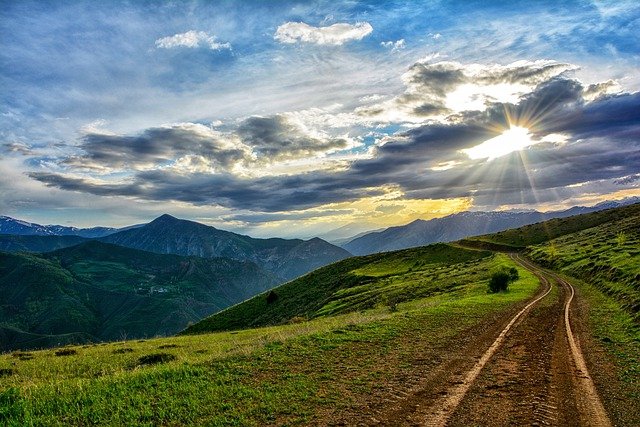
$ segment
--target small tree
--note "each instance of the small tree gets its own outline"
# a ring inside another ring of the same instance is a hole
[[[494,273],[492,275],[489,282],[489,293],[495,293],[507,290],[509,283],[511,279],[508,271],[501,270]]]
[[[272,291],[269,292],[266,299],[267,304],[271,304],[278,300],[279,297],[276,292],[272,290]]]

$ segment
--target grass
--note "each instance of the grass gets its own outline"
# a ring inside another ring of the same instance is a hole
[[[636,324],[640,326],[640,227],[640,212],[624,217],[562,237],[557,238],[543,244],[528,249],[528,255],[538,263],[589,283],[613,299],[632,316]]]
[[[281,324],[289,322],[373,308],[379,305],[395,306],[399,303],[447,291],[474,281],[481,280],[492,263],[491,252],[472,250],[444,244],[437,244],[429,246],[347,259],[317,270],[300,278],[280,286],[269,293],[262,294],[210,317],[188,328],[184,333],[197,333]]]
[[[77,353],[58,358],[53,350],[30,352],[31,358],[23,360],[17,355],[8,354],[0,356],[0,369],[12,370],[2,380],[0,396],[0,424],[15,425],[84,425],[88,424],[183,425],[257,425],[274,424],[301,425],[318,420],[329,411],[348,412],[366,396],[411,369],[411,360],[429,349],[444,348],[464,336],[466,330],[489,316],[505,311],[515,303],[530,297],[538,286],[537,279],[521,268],[521,279],[511,285],[509,293],[490,295],[486,290],[488,276],[428,297],[399,303],[395,312],[383,307],[318,318],[307,322],[230,332],[182,336],[171,338],[122,342],[69,348]],[[459,268],[472,272],[488,263],[493,267],[513,265],[507,257],[499,255]],[[151,357],[157,364],[141,365],[141,358]]]

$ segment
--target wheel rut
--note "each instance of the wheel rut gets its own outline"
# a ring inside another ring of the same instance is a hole
[[[480,425],[489,426],[530,425],[534,426],[567,425],[610,426],[610,422],[587,370],[577,338],[571,328],[571,306],[575,293],[571,284],[513,254],[511,258],[535,274],[543,286],[543,291],[511,318],[505,326],[492,331],[492,338],[479,336],[475,343],[481,350],[470,348],[465,362],[448,361],[432,372],[405,394],[394,396],[393,404],[377,413],[370,421],[370,425],[417,426],[459,426]]]

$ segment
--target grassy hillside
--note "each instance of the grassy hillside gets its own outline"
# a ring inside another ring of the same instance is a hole
[[[640,206],[635,204],[635,209],[626,209],[623,215],[616,215],[612,221],[554,239],[546,243],[532,247],[527,252],[532,259],[540,264],[583,280],[593,285],[606,294],[612,297],[633,316],[636,322],[640,325]]]
[[[364,397],[385,394],[399,385],[419,366],[431,367],[454,346],[514,308],[515,304],[531,296],[538,287],[538,281],[525,270],[520,269],[521,278],[513,284],[510,293],[487,294],[486,289],[490,269],[513,265],[508,257],[439,246],[411,252],[401,252],[353,260],[355,264],[348,266],[353,276],[377,280],[381,288],[397,291],[403,277],[408,281],[407,290],[436,285],[425,280],[421,286],[415,274],[434,278],[438,275],[443,288],[430,296],[400,303],[392,310],[386,305],[367,310],[317,318],[307,322],[239,331],[122,342],[0,355],[0,424],[17,425],[244,425],[249,426],[326,424],[346,414],[356,412]],[[445,283],[455,270],[459,284]]]
[[[41,255],[0,253],[0,332],[2,349],[31,348],[49,344],[62,344],[76,340],[80,342],[173,334],[193,322],[278,284],[277,278],[252,263],[221,259],[206,259],[157,254],[91,241],[80,245]]]
[[[567,235],[628,217],[637,217],[640,213],[640,203],[627,206],[564,218],[554,219],[526,226],[492,234],[475,237],[466,240],[473,241],[486,242],[510,246],[516,249],[522,248],[543,243],[555,238]]]
[[[47,252],[64,248],[76,245],[86,241],[86,238],[78,236],[54,236],[20,235],[0,235],[0,251],[9,252],[17,252],[21,251],[28,252]]]
[[[184,333],[197,333],[271,325],[372,308],[378,305],[393,306],[397,303],[427,296],[462,286],[480,278],[489,269],[491,252],[464,249],[444,244],[430,246],[348,259],[317,270],[304,276],[228,309],[189,327]]]

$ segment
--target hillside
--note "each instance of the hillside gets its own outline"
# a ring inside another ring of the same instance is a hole
[[[539,223],[492,234],[476,236],[467,240],[473,241],[494,243],[511,246],[515,248],[521,248],[546,242],[555,238],[574,233],[604,224],[614,222],[627,217],[637,217],[640,212],[640,203],[636,203],[631,205],[594,212],[566,218],[558,218]]]
[[[9,252],[48,252],[76,245],[88,240],[79,236],[29,235],[0,235],[0,251]]]
[[[188,324],[274,286],[279,280],[252,263],[221,258],[211,259],[155,254],[91,241],[76,246],[41,255],[0,253],[0,324],[3,329],[2,349],[37,347],[49,343],[57,344],[72,341],[95,341],[174,334]]]
[[[153,221],[141,227],[115,233],[101,239],[102,241],[132,248],[158,253],[209,258],[220,257],[253,262],[284,280],[289,280],[304,274],[317,268],[348,257],[352,255],[345,250],[317,238],[305,241],[298,239],[257,239],[219,229],[195,222],[175,218],[169,215],[163,215]]]
[[[527,252],[528,256],[539,264],[580,279],[595,286],[601,291],[615,299],[620,305],[632,315],[636,323],[640,326],[640,205],[635,205],[626,209],[610,212],[597,216],[584,218],[586,224],[596,224],[605,218],[610,220],[577,232],[560,236],[545,243],[531,247]],[[559,228],[567,228],[568,224],[558,224]]]
[[[638,201],[638,198],[629,198],[618,202],[606,202],[590,207],[574,207],[567,210],[546,212],[528,211],[464,212],[430,220],[417,220],[403,226],[392,227],[382,231],[369,233],[355,238],[341,246],[353,254],[360,255],[420,246],[438,242],[450,242],[468,237],[493,233],[544,221],[555,218],[563,218],[625,205]]]
[[[402,302],[424,297],[462,286],[477,278],[487,268],[476,266],[480,262],[489,263],[491,252],[469,250],[441,244],[426,247],[368,256],[350,258],[315,271],[201,321],[186,329],[186,334],[272,325],[353,311],[370,309],[378,305],[395,305]]]

